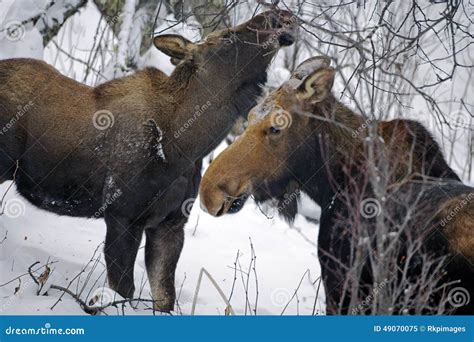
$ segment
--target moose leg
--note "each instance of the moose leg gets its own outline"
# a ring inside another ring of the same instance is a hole
[[[339,312],[339,306],[340,298],[339,285],[335,277],[331,273],[334,271],[321,265],[321,276],[322,278],[326,296],[326,315],[337,315]]]
[[[329,255],[319,247],[318,251],[321,268],[321,275],[326,295],[326,315],[344,315],[351,314],[348,309],[352,294],[347,292],[344,288],[345,281],[348,276],[346,270],[334,261],[334,257],[340,260],[339,256]]]
[[[184,242],[184,226],[187,220],[185,216],[179,216],[163,222],[157,227],[150,228],[146,229],[145,261],[153,299],[155,300],[154,309],[162,311],[172,311],[174,308],[175,296],[175,272],[177,264]]]
[[[7,165],[5,166],[1,165],[5,163],[5,160],[1,158],[4,158],[4,154],[3,156],[1,151],[0,150],[0,184],[1,184],[6,181],[15,179],[14,178],[15,168],[14,169],[12,165]]]
[[[134,265],[144,228],[136,226],[128,226],[129,220],[121,220],[106,214],[105,219],[107,225],[107,229],[104,252],[106,261],[109,286],[125,298],[132,298],[135,290],[134,283]]]

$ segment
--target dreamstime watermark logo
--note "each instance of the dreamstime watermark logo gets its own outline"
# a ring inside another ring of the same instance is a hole
[[[271,118],[271,125],[275,128],[281,130],[291,127],[292,123],[292,117],[290,113],[286,111],[282,110],[281,110],[272,115]]]
[[[181,210],[182,212],[185,217],[189,217],[192,210],[193,205],[196,199],[194,198],[188,198],[183,202],[181,206]]]
[[[287,305],[290,300],[292,296],[292,292],[289,289],[285,288],[277,288],[272,291],[271,296],[271,300],[272,304],[279,307],[283,307]]]
[[[270,35],[270,37],[263,42],[262,47],[265,49],[275,45],[276,42],[278,42],[279,37],[288,32],[293,31],[293,29],[292,28],[297,21],[297,17],[296,16],[292,16],[288,21],[283,24],[281,28],[277,29],[274,34]]]
[[[359,126],[355,129],[353,131],[351,135],[353,139],[354,138],[355,138],[367,129],[371,123],[375,120],[375,117],[369,117]]]
[[[440,224],[443,227],[445,227],[458,213],[462,211],[464,207],[468,205],[470,201],[474,200],[474,192],[470,192],[472,193],[467,194],[467,196],[458,202],[456,206],[451,210],[449,212],[441,221]]]
[[[36,286],[36,285],[31,279],[27,279],[27,280],[24,284],[20,283],[16,289],[15,287],[15,291],[14,294],[9,297],[7,298],[9,299],[4,300],[2,305],[0,308],[0,313],[5,311],[9,309],[19,298],[19,294],[20,295],[26,292],[31,288],[37,287]]]
[[[363,309],[369,306],[374,300],[375,296],[379,293],[385,288],[388,283],[388,279],[384,279],[380,284],[375,284],[375,285],[372,289],[371,293],[360,303],[356,307],[352,309],[352,314],[356,314],[360,313]]]
[[[300,189],[296,189],[296,190],[288,194],[289,193],[284,194],[284,200],[279,203],[278,208],[277,206],[278,211],[282,211],[289,205],[294,201],[297,200],[301,192]]]
[[[104,213],[107,208],[115,202],[118,198],[122,196],[123,192],[119,189],[117,189],[114,193],[105,195],[107,196],[102,206],[94,213],[94,217],[98,218],[103,216]]]
[[[468,290],[466,288],[462,287],[456,287],[451,289],[448,293],[448,303],[452,306],[456,308],[458,308],[466,305],[469,304],[470,300],[470,294]]]
[[[174,137],[177,139],[189,128],[193,125],[198,118],[211,107],[212,103],[208,100],[206,103],[200,106],[201,105],[196,105],[194,108],[195,110],[193,114],[179,129],[174,132]]]
[[[89,305],[93,307],[102,307],[107,306],[114,302],[116,299],[116,294],[112,289],[105,287],[102,287],[95,289],[91,296],[91,298],[89,301]]]
[[[114,126],[115,120],[113,113],[107,110],[99,110],[93,114],[93,124],[96,129],[101,130],[105,130]]]
[[[23,215],[24,215],[25,211],[25,205],[24,201],[19,198],[14,198],[6,200],[5,207],[4,207],[2,212],[8,217],[11,218],[18,218]]]
[[[373,218],[377,216],[381,213],[381,206],[379,201],[373,198],[365,198],[360,204],[360,208],[359,206],[360,214],[365,218],[369,218],[367,219]]]
[[[449,120],[455,127],[462,128],[474,129],[474,115],[471,115],[468,111],[462,110],[452,112],[449,116]]]
[[[44,323],[44,327],[36,328],[18,328],[10,326],[5,329],[5,334],[8,335],[85,335],[85,329],[81,328],[53,328],[50,323]]]
[[[20,105],[16,108],[18,109],[14,116],[0,129],[0,136],[6,134],[20,119],[22,117],[34,106],[34,101],[30,101],[24,105]]]
[[[16,42],[20,40],[24,37],[25,33],[25,28],[23,24],[21,22],[17,21],[9,21],[4,25],[0,31],[6,39],[12,42]]]
[[[367,117],[357,128],[353,130],[352,134],[352,138],[355,138],[363,132],[367,130],[367,129],[371,124],[376,123],[377,119],[385,116],[385,112],[387,109],[387,105],[383,104],[372,112],[368,113]]]

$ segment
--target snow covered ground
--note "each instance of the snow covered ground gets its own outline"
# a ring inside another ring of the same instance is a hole
[[[259,314],[312,314],[318,284],[319,268],[314,244],[317,236],[317,226],[300,216],[292,228],[278,218],[268,219],[250,202],[239,214],[216,219],[201,211],[197,203],[193,208],[186,229],[185,246],[179,262],[176,277],[179,308],[176,313],[190,314],[198,276],[201,268],[205,268],[229,298],[234,286],[231,304],[236,314],[254,314],[255,305]],[[103,220],[81,219],[59,216],[39,210],[28,203],[13,191],[8,192],[5,203],[9,215],[0,216],[0,239],[4,240],[0,246],[0,314],[85,314],[71,296],[65,294],[59,303],[51,309],[61,296],[63,292],[48,288],[52,284],[67,287],[71,280],[82,272],[81,276],[69,288],[76,293],[81,293],[80,298],[86,302],[102,291],[105,284],[105,267],[102,251],[105,229]],[[226,305],[208,279],[204,276],[197,302],[195,314],[224,314]],[[135,273],[136,297],[150,298],[144,263],[143,247],[137,257]],[[34,275],[39,276],[45,269],[42,265],[53,261],[51,275],[38,296],[38,287],[27,274],[29,266],[37,261],[41,262],[32,269],[40,268]],[[136,310],[126,309],[124,314],[153,314],[143,305]],[[104,289],[103,302],[108,301],[107,296],[117,301],[109,289]],[[322,289],[315,309],[320,313],[323,306]],[[106,309],[108,314],[122,314],[122,307]],[[0,194],[5,193],[8,183],[0,187]],[[22,274],[21,281],[17,279],[6,285],[2,285]],[[98,247],[94,260],[99,259],[98,263],[90,261]],[[251,241],[256,257],[252,258]],[[237,272],[234,264],[237,258]],[[235,273],[237,278],[233,287]],[[258,283],[257,293],[256,276]]]

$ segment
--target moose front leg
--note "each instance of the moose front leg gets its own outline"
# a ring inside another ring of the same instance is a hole
[[[321,275],[326,296],[326,315],[337,315],[339,311],[338,308],[338,304],[340,300],[340,297],[338,289],[333,287],[336,282],[334,278],[331,274],[331,271],[326,268],[322,266],[321,269]]]
[[[157,227],[150,228],[146,229],[145,261],[155,309],[168,312],[173,310],[176,296],[175,289],[175,272],[184,241],[184,226],[187,220],[184,216],[163,222]]]
[[[134,283],[134,265],[143,233],[143,228],[139,226],[128,226],[128,220],[121,220],[106,214],[105,217],[107,228],[104,251],[106,263],[109,286],[115,291],[125,298],[132,298],[135,290]]]
[[[337,263],[333,261],[334,256],[328,256],[326,251],[319,247],[318,251],[321,268],[321,274],[326,296],[326,315],[348,315],[347,307],[350,299],[346,294],[345,298],[342,298],[343,283],[346,276],[345,272]]]

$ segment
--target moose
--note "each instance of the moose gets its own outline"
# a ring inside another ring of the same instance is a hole
[[[125,298],[134,297],[134,264],[143,233],[146,235],[145,262],[155,310],[173,311],[175,299],[175,270],[183,246],[184,228],[192,204],[185,201],[196,198],[201,176],[202,159],[221,142],[239,116],[245,115],[256,103],[267,77],[267,69],[279,48],[293,44],[296,23],[291,12],[274,9],[258,15],[238,26],[211,33],[201,42],[194,43],[178,35],[162,35],[154,38],[154,45],[170,57],[176,68],[169,77],[154,67],[91,88],[64,76],[44,62],[30,59],[0,60],[0,183],[13,179],[19,193],[35,206],[60,215],[83,217],[104,218],[107,227],[104,250],[109,286]],[[28,108],[17,115],[18,107]]]
[[[238,212],[251,195],[257,203],[268,201],[278,204],[279,213],[290,222],[295,218],[300,191],[304,192],[322,208],[318,241],[318,257],[320,262],[328,314],[375,314],[371,306],[365,307],[354,305],[367,298],[373,298],[384,291],[391,291],[390,304],[385,307],[384,314],[437,313],[442,305],[448,313],[473,314],[474,282],[474,188],[464,185],[446,162],[436,141],[421,124],[410,120],[373,121],[369,124],[359,115],[337,100],[331,92],[336,70],[330,66],[330,58],[318,56],[307,60],[297,67],[288,81],[267,96],[248,113],[248,126],[244,133],[215,159],[204,174],[199,191],[201,208],[214,216]],[[410,294],[424,293],[427,289],[414,284],[435,273],[439,274],[439,281],[427,282],[436,288],[422,304],[408,301]],[[389,279],[405,279],[403,285],[412,284],[396,292],[397,283]],[[389,280],[384,290],[378,273],[384,273]],[[464,302],[454,297],[464,295]],[[379,250],[378,255],[370,250]]]

